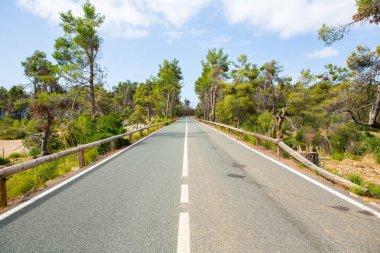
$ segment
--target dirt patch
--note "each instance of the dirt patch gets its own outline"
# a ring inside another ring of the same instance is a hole
[[[341,161],[331,160],[333,159],[325,158],[321,159],[322,165],[324,168],[342,177],[348,177],[351,175],[360,175],[364,181],[369,183],[380,184],[380,164],[377,163],[373,154],[369,154],[364,156],[358,160],[345,159]]]
[[[0,157],[3,157],[3,149],[4,151],[4,157],[6,157],[13,153],[17,152],[18,153],[28,153],[28,149],[22,145],[22,140],[0,140]]]

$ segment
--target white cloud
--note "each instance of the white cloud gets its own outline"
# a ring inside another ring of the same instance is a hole
[[[150,28],[156,25],[172,26],[179,28],[189,21],[193,16],[197,15],[200,10],[209,4],[213,0],[194,0],[190,1],[184,0],[94,0],[90,1],[96,6],[98,12],[104,14],[106,18],[103,30],[116,37],[143,37],[148,35]],[[71,9],[77,15],[81,15],[81,6],[85,0],[17,0],[19,6],[40,17],[46,19],[52,23],[59,23],[59,13],[67,11]]]
[[[106,20],[102,29],[113,36],[122,37],[143,37],[148,35],[150,30],[157,26],[172,30],[178,31],[202,10],[212,3],[220,6],[227,20],[231,23],[240,23],[247,24],[253,28],[255,35],[268,31],[279,35],[283,38],[289,38],[302,33],[315,32],[323,23],[334,24],[349,22],[355,11],[354,0],[237,0],[92,0],[98,11],[106,16]],[[77,15],[81,15],[81,6],[85,0],[17,0],[19,5],[30,12],[53,23],[59,23],[59,13],[71,9]],[[221,10],[216,7],[216,11]]]
[[[231,42],[231,38],[227,37],[219,36],[220,37],[215,37],[209,40],[203,40],[197,41],[197,44],[202,47],[207,49],[216,48],[221,48],[225,47],[225,45]]]
[[[302,33],[313,32],[320,28],[323,23],[333,24],[337,24],[349,22],[355,12],[355,1],[347,0],[273,0],[269,1],[265,0],[223,0],[223,7],[227,20],[232,23],[246,23],[258,30],[267,31],[279,34],[283,38],[289,38]]]
[[[321,49],[313,51],[314,52],[306,53],[306,55],[307,57],[316,59],[329,58],[338,55],[339,52],[335,49],[330,47],[325,47]]]
[[[172,30],[164,32],[160,35],[169,43],[171,43],[175,41],[183,38],[186,37],[196,38],[201,36],[207,32],[208,31],[204,29],[199,27],[200,26],[195,26],[193,27],[184,27],[183,29],[179,30]]]
[[[171,43],[175,41],[176,40],[180,39],[184,36],[184,32],[178,31],[167,31],[169,32],[164,32],[162,35],[168,43]]]

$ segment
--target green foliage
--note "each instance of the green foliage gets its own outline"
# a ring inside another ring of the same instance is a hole
[[[36,147],[31,147],[29,150],[29,155],[33,157],[34,159],[38,157],[38,156],[41,152],[41,148],[38,146],[34,146]]]
[[[366,191],[364,189],[352,188],[350,190],[351,192],[360,196],[362,196],[366,195]]]
[[[334,152],[333,154],[332,152],[331,158],[338,161],[343,161],[341,160],[345,159],[346,155],[344,153]]]
[[[337,41],[342,39],[350,30],[353,25],[358,22],[367,22],[375,24],[380,24],[380,8],[378,0],[356,0],[357,12],[352,18],[352,22],[342,25],[334,27],[323,24],[322,28],[319,30],[318,35],[319,39],[323,40],[327,44],[325,45],[330,45]]]
[[[16,153],[12,153],[9,155],[7,157],[8,160],[22,157],[23,156],[19,153],[15,152]]]
[[[0,119],[0,139],[7,140],[21,139],[25,137],[26,135],[26,129],[27,131],[26,124],[27,124],[26,120],[20,120],[14,119],[8,115]]]
[[[378,198],[380,198],[380,186],[375,184],[368,184],[367,188],[370,196]]]
[[[275,122],[273,115],[269,111],[265,111],[257,117],[257,124],[259,132],[265,134],[271,134],[272,130],[274,126]]]
[[[352,124],[345,124],[338,127],[330,134],[331,144],[333,148],[334,151],[337,152],[344,153],[349,145],[356,142],[361,141],[362,137],[362,135],[358,132],[356,127]]]
[[[362,177],[361,176],[356,174],[351,174],[353,175],[349,175],[349,181],[358,185],[362,185],[363,181]]]
[[[8,158],[4,158],[0,157],[0,165],[1,165],[9,163],[9,162]]]

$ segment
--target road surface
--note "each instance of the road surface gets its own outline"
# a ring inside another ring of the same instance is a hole
[[[189,117],[182,119],[140,142],[82,176],[9,216],[0,220],[0,252],[211,252],[380,252],[380,218],[376,216],[377,209],[368,205],[374,212],[367,211],[324,189],[245,147]]]

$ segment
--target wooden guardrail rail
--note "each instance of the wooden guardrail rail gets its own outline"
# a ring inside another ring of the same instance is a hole
[[[243,130],[238,128],[232,127],[227,125],[214,122],[198,119],[200,121],[207,124],[221,127],[222,128],[245,135],[251,136],[256,138],[256,145],[260,145],[261,141],[265,141],[273,143],[277,146],[277,152],[279,156],[283,156],[283,151],[287,152],[291,156],[296,160],[323,177],[329,180],[344,186],[348,188],[354,188],[364,192],[368,190],[356,184],[355,184],[350,181],[333,174],[318,166],[308,160],[303,156],[284,143],[282,139],[276,139]]]
[[[165,121],[167,122],[162,122],[128,132],[97,141],[90,143],[81,145],[71,149],[65,150],[49,155],[45,156],[25,162],[0,169],[0,205],[4,206],[8,205],[7,204],[6,177],[17,173],[23,171],[27,170],[42,164],[56,160],[62,157],[70,155],[76,153],[78,154],[78,163],[79,167],[85,166],[84,154],[85,150],[94,147],[102,145],[102,144],[111,143],[111,150],[116,150],[116,140],[123,137],[127,136],[132,144],[132,134],[139,132],[141,138],[143,135],[143,131],[147,130],[148,134],[150,133],[150,129],[157,126],[164,126],[168,124],[173,121]]]

